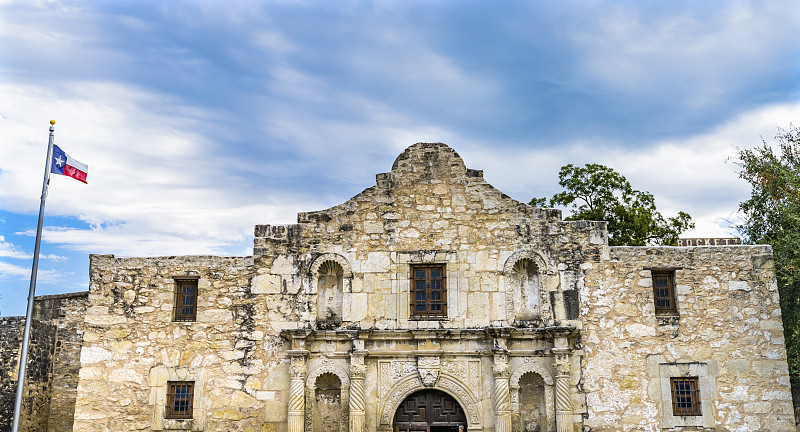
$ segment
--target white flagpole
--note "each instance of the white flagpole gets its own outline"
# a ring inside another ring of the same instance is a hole
[[[24,385],[26,370],[27,357],[34,301],[40,246],[41,241],[44,211],[50,174],[54,139],[54,129],[55,120],[51,120],[47,156],[38,221],[29,291],[27,310],[20,361],[12,428],[12,432],[18,432]]]

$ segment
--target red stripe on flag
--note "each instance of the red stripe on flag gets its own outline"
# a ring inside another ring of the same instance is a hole
[[[82,171],[81,171],[76,168],[69,165],[65,165],[63,169],[64,175],[68,176],[80,181],[88,184],[86,180],[88,174]]]

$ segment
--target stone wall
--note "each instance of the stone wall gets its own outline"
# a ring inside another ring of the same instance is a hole
[[[51,324],[38,321],[32,321],[30,339],[28,351],[28,360],[19,430],[26,432],[46,431],[48,422],[51,384],[50,378],[55,334],[55,329]],[[24,317],[2,318],[0,329],[3,349],[2,360],[2,399],[4,403],[8,401],[9,405],[4,404],[2,410],[9,414],[0,418],[0,431],[11,430],[19,367],[20,353],[22,342],[25,321]],[[7,347],[8,353],[4,352]]]
[[[767,246],[719,246],[711,247],[612,247],[610,260],[587,269],[586,286],[581,293],[584,350],[583,371],[588,410],[586,424],[594,431],[641,430],[656,431],[682,419],[665,418],[665,411],[670,411],[668,377],[676,373],[700,376],[703,418],[688,418],[719,430],[740,431],[764,430],[775,431],[794,430],[791,396],[777,286],[774,275],[771,249]],[[656,316],[650,268],[674,268],[679,317],[667,319]]]
[[[343,301],[343,321],[357,323],[362,328],[388,329],[437,327],[452,328],[473,328],[494,325],[511,325],[525,315],[537,316],[547,324],[576,317],[577,288],[581,283],[581,266],[585,261],[598,260],[607,253],[605,224],[601,222],[562,222],[559,210],[535,208],[510,198],[486,182],[481,171],[468,169],[455,151],[441,143],[419,143],[408,148],[398,157],[389,173],[378,174],[376,184],[344,203],[326,210],[298,214],[298,224],[284,226],[257,225],[255,229],[254,256],[258,275],[254,281],[254,291],[270,295],[298,294],[295,300],[299,303],[297,320],[314,323],[317,317],[315,273],[322,262],[332,260],[341,263],[346,274]],[[424,263],[445,263],[448,281],[448,320],[433,322],[414,320],[409,309],[409,283],[410,265]],[[513,265],[522,258],[530,259],[538,274],[538,311],[524,311],[512,290]]]
[[[73,415],[82,336],[81,331],[87,296],[85,292],[57,295],[35,297],[26,375],[25,393],[20,420],[20,431],[44,431],[59,432],[72,430]],[[11,430],[25,317],[6,317],[0,319],[0,432]]]
[[[13,412],[14,407],[19,364],[19,359],[25,321],[24,317],[4,317],[0,319],[0,432],[6,432],[11,430]]]
[[[74,431],[160,430],[179,427],[195,430],[223,430],[258,431],[285,430],[287,387],[286,371],[288,366],[280,355],[284,345],[265,317],[272,316],[265,301],[251,294],[252,258],[195,256],[191,257],[119,258],[109,255],[91,255],[90,260],[90,292],[84,327],[84,344],[80,359],[81,365]],[[194,421],[164,420],[167,381],[195,381]],[[174,276],[198,276],[197,322],[173,322]],[[283,306],[273,305],[269,308],[290,307],[290,300]]]
[[[34,320],[48,323],[53,326],[54,332],[51,371],[49,409],[47,427],[47,432],[68,432],[72,431],[80,363],[80,355],[83,337],[83,324],[88,292],[83,292],[44,296],[36,297],[34,304]]]

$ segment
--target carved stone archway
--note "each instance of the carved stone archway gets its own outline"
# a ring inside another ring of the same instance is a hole
[[[435,386],[424,386],[418,375],[410,375],[398,381],[390,390],[381,402],[379,412],[379,430],[389,430],[395,412],[402,402],[411,394],[421,390],[430,389],[439,390],[453,397],[466,414],[469,431],[482,431],[482,425],[479,402],[468,386],[446,373],[441,373]]]
[[[539,269],[540,273],[549,273],[551,270],[542,254],[534,250],[526,249],[522,250],[519,250],[513,253],[505,262],[503,268],[503,274],[507,277],[512,275],[514,266],[519,260],[528,259],[532,261]]]
[[[308,289],[308,294],[320,294],[319,279],[321,268],[327,263],[334,263],[341,267],[340,282],[338,289],[342,291],[336,295],[341,297],[340,303],[334,307],[337,317],[331,322],[317,322],[321,327],[328,330],[336,328],[343,321],[350,321],[350,310],[352,291],[352,284],[353,276],[352,267],[346,258],[336,253],[325,253],[316,257],[312,263],[306,276]]]
[[[327,261],[331,261],[335,262],[341,266],[343,271],[343,278],[352,278],[353,276],[352,268],[348,260],[344,257],[335,253],[324,253],[315,258],[309,270],[309,275],[312,276],[317,274],[321,265]]]
[[[314,399],[317,379],[322,375],[328,373],[336,375],[339,379],[341,383],[341,401],[340,432],[348,432],[349,428],[349,412],[350,378],[348,373],[342,366],[331,363],[326,363],[313,368],[307,375],[306,380],[305,397],[306,401],[305,408],[305,431],[313,431],[313,414],[311,401]]]
[[[467,430],[467,418],[459,403],[450,395],[440,390],[424,389],[413,393],[401,402],[393,417],[392,428],[394,432],[405,432],[420,431],[433,432],[437,431],[456,432],[463,432]]]
[[[547,420],[547,429],[542,430],[555,431],[556,425],[554,390],[554,378],[547,368],[534,359],[528,358],[524,358],[525,362],[514,369],[509,378],[511,398],[511,409],[513,418],[518,418],[520,414],[520,379],[526,374],[532,373],[541,377],[544,384],[544,395],[545,409]],[[515,425],[515,432],[519,431],[519,425]]]
[[[536,322],[547,321],[552,314],[547,295],[546,285],[549,285],[548,281],[554,280],[557,276],[553,266],[548,265],[547,261],[540,252],[530,249],[523,249],[515,252],[507,258],[503,266],[502,279],[506,296],[506,317],[511,323],[518,319]],[[526,308],[520,304],[520,293],[517,292],[520,287],[513,286],[518,282],[515,276],[515,266],[523,260],[530,261],[530,265],[535,268],[536,280],[536,294],[538,298],[534,301],[537,305],[535,309],[523,312]]]
[[[516,367],[510,376],[510,385],[519,385],[519,380],[523,374],[530,372],[536,373],[542,377],[546,385],[554,386],[554,381],[552,376],[548,370],[538,362],[526,359],[527,361]]]

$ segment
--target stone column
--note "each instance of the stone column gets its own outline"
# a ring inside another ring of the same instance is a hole
[[[306,365],[305,355],[291,355],[291,364],[290,368],[291,376],[288,415],[288,432],[304,432],[305,402],[305,387]]]
[[[511,409],[509,383],[509,367],[507,355],[504,350],[501,352],[496,351],[494,357],[493,373],[494,377],[494,397],[495,419],[495,432],[511,432]]]
[[[350,374],[349,427],[349,432],[365,432],[365,395],[364,382],[366,370],[364,359],[366,354],[364,347],[364,341],[356,338],[353,342],[353,351],[351,355],[350,368]]]
[[[566,338],[556,338],[555,346],[552,351],[555,355],[555,398],[556,418],[557,432],[573,432],[573,415],[572,396],[570,388],[570,363],[568,343]]]
[[[309,353],[306,349],[306,339],[310,332],[306,330],[291,330],[284,333],[284,335],[289,341],[292,348],[286,351],[290,359],[290,389],[288,411],[288,432],[303,432],[305,428],[305,395],[306,385],[305,381],[307,369],[307,357]]]
[[[510,406],[512,422],[512,431],[520,431],[520,411],[519,394],[520,386],[511,384],[510,387]]]

